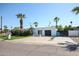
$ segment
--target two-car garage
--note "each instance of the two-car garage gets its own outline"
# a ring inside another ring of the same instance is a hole
[[[33,35],[36,36],[56,36],[57,29],[54,27],[43,27],[39,28],[34,28],[33,31]]]

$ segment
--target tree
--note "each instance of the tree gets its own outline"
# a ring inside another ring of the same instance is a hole
[[[16,15],[18,19],[19,17],[20,20],[20,30],[23,30],[23,19],[25,18],[25,14],[20,13]]]
[[[19,27],[14,27],[13,30],[19,30]]]
[[[33,34],[33,28],[31,24],[29,29],[31,34]]]
[[[65,31],[72,30],[74,28],[72,27],[69,25],[69,26],[65,25],[64,30]]]
[[[38,26],[38,22],[36,22],[32,23],[35,25],[36,28]]]
[[[54,20],[56,23],[56,29],[58,26],[59,17],[55,17]]]
[[[71,26],[70,24],[71,28],[72,26],[72,21],[70,21]]]
[[[8,28],[5,24],[4,27],[4,31],[5,33],[9,30],[6,28]]]
[[[60,25],[56,28],[60,31],[64,30],[63,29],[62,25]]]
[[[76,7],[72,9],[72,13],[73,11],[76,15],[79,14],[79,7]]]
[[[1,25],[0,23],[1,27],[1,33],[2,31],[2,15],[1,18]]]
[[[64,31],[68,31],[68,29],[69,29],[67,25],[64,26]]]

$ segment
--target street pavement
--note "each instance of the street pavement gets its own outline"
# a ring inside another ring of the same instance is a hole
[[[39,45],[31,44],[27,44],[15,43],[4,41],[0,41],[0,56],[79,56],[79,49],[78,49],[75,51],[69,51],[65,48],[59,46],[47,45],[43,44],[45,45]]]

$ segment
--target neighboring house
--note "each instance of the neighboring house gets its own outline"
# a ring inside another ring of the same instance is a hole
[[[57,30],[55,27],[40,27],[38,28],[34,28],[33,31],[33,36],[56,36]]]
[[[68,36],[79,36],[79,29],[75,29],[73,30],[69,30],[68,32]]]

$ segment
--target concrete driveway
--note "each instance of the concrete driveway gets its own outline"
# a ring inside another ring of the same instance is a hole
[[[69,37],[55,37],[52,41],[55,43],[68,43],[66,42],[77,44],[77,42],[76,42]]]
[[[33,44],[42,45],[46,45],[44,44],[49,45],[60,46],[62,46],[57,43],[63,43],[70,42],[76,44],[78,43],[74,41],[69,37],[55,37],[52,39],[51,40],[52,37],[29,37],[27,38],[19,39],[7,41],[10,42],[18,43],[29,44]]]

